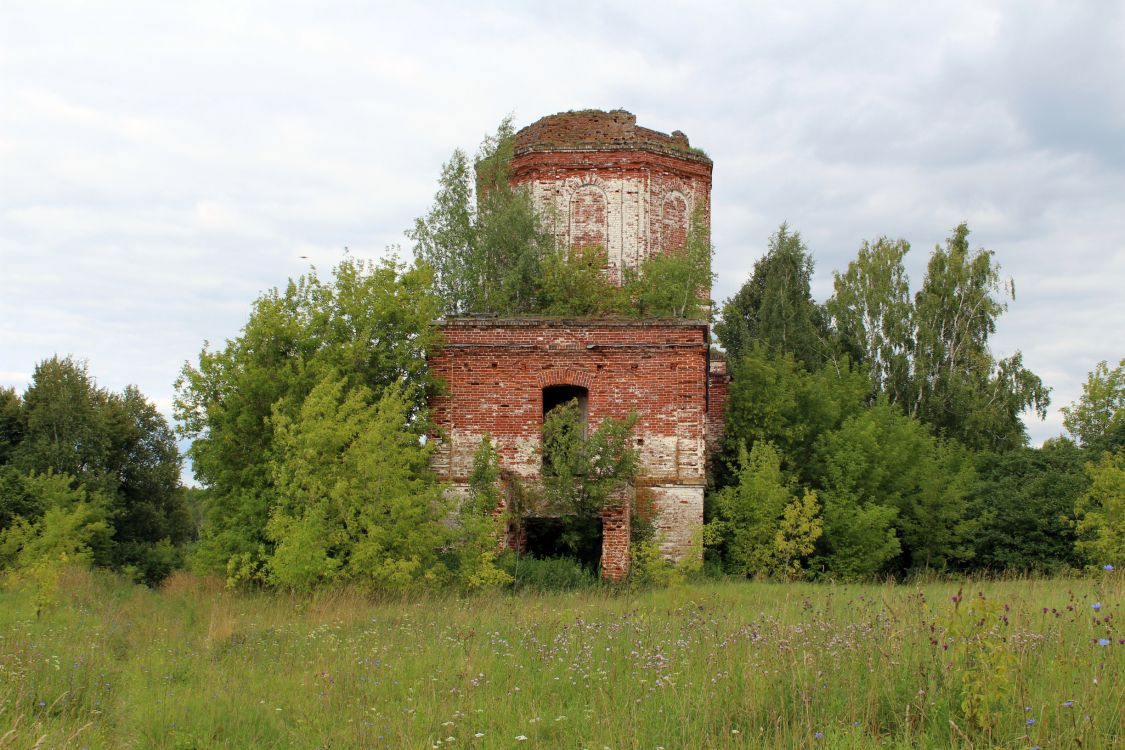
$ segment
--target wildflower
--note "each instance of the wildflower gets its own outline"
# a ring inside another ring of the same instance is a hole
[[[519,735],[515,737],[516,742],[517,741],[525,741],[529,738],[528,737],[524,735]]]
[[[1111,643],[1110,639],[1103,638],[1098,640],[1098,645],[1104,647],[1110,645]]]
[[[1115,567],[1111,564],[1107,564],[1103,566],[1103,570],[1107,572],[1113,572]]]
[[[1073,706],[1074,702],[1073,700],[1067,700],[1062,703],[1063,706],[1067,708],[1071,708]]]
[[[1095,611],[1100,611],[1100,610],[1102,606],[1100,602],[1096,602],[1092,604],[1092,609]]]
[[[736,729],[732,729],[731,732],[732,735],[736,735],[740,734],[740,730]]]
[[[1035,724],[1035,720],[1034,718],[1030,718],[1026,720],[1026,724],[1027,726],[1031,726]]]
[[[475,739],[476,738],[481,738],[484,736],[485,736],[483,732],[478,732],[474,734]]]
[[[814,737],[816,740],[820,740],[824,738],[824,736],[823,732],[819,731],[815,732]]]

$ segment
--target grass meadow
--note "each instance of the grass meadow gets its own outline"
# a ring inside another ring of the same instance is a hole
[[[72,568],[44,587],[10,581],[0,591],[0,748],[753,748],[987,748],[1125,747],[1125,629],[1120,626],[1125,579],[1120,572],[1085,578],[852,585],[713,582],[638,593],[607,589],[545,595],[431,596],[376,601],[354,592],[338,591],[303,597],[229,591],[218,582],[177,573],[155,592],[111,576]]]

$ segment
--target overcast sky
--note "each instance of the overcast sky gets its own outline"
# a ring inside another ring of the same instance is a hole
[[[782,220],[801,232],[816,262],[814,295],[822,301],[863,240],[885,235],[909,240],[911,286],[918,286],[929,253],[961,220],[969,222],[973,246],[991,249],[1018,293],[992,341],[997,357],[1022,349],[1026,364],[1053,388],[1051,415],[1028,423],[1034,444],[1062,432],[1059,408],[1075,400],[1095,363],[1125,357],[1125,4],[1119,2],[723,3],[453,3],[49,2],[0,3],[0,383],[23,390],[36,363],[56,353],[86,359],[99,384],[115,390],[133,382],[169,416],[174,378],[203,345],[238,335],[256,295],[315,265],[326,272],[348,246],[356,256],[379,257],[429,207],[441,165],[456,146],[470,150],[510,112],[521,127],[546,114],[579,108],[626,108],[647,128],[683,131],[714,159],[713,227],[720,302],[738,289]]]

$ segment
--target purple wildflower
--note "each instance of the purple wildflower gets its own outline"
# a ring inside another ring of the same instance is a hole
[[[1111,644],[1111,640],[1110,639],[1102,638],[1097,641],[1098,645],[1103,647],[1107,646]]]
[[[1100,610],[1102,606],[1100,602],[1096,602],[1092,604],[1092,609],[1095,611],[1100,611]]]

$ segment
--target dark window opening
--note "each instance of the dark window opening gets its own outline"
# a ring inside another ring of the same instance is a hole
[[[523,521],[524,538],[524,550],[529,556],[539,559],[558,557],[572,558],[593,571],[597,571],[600,562],[602,547],[602,521],[599,517],[585,518],[572,516],[553,518],[528,518]]]

